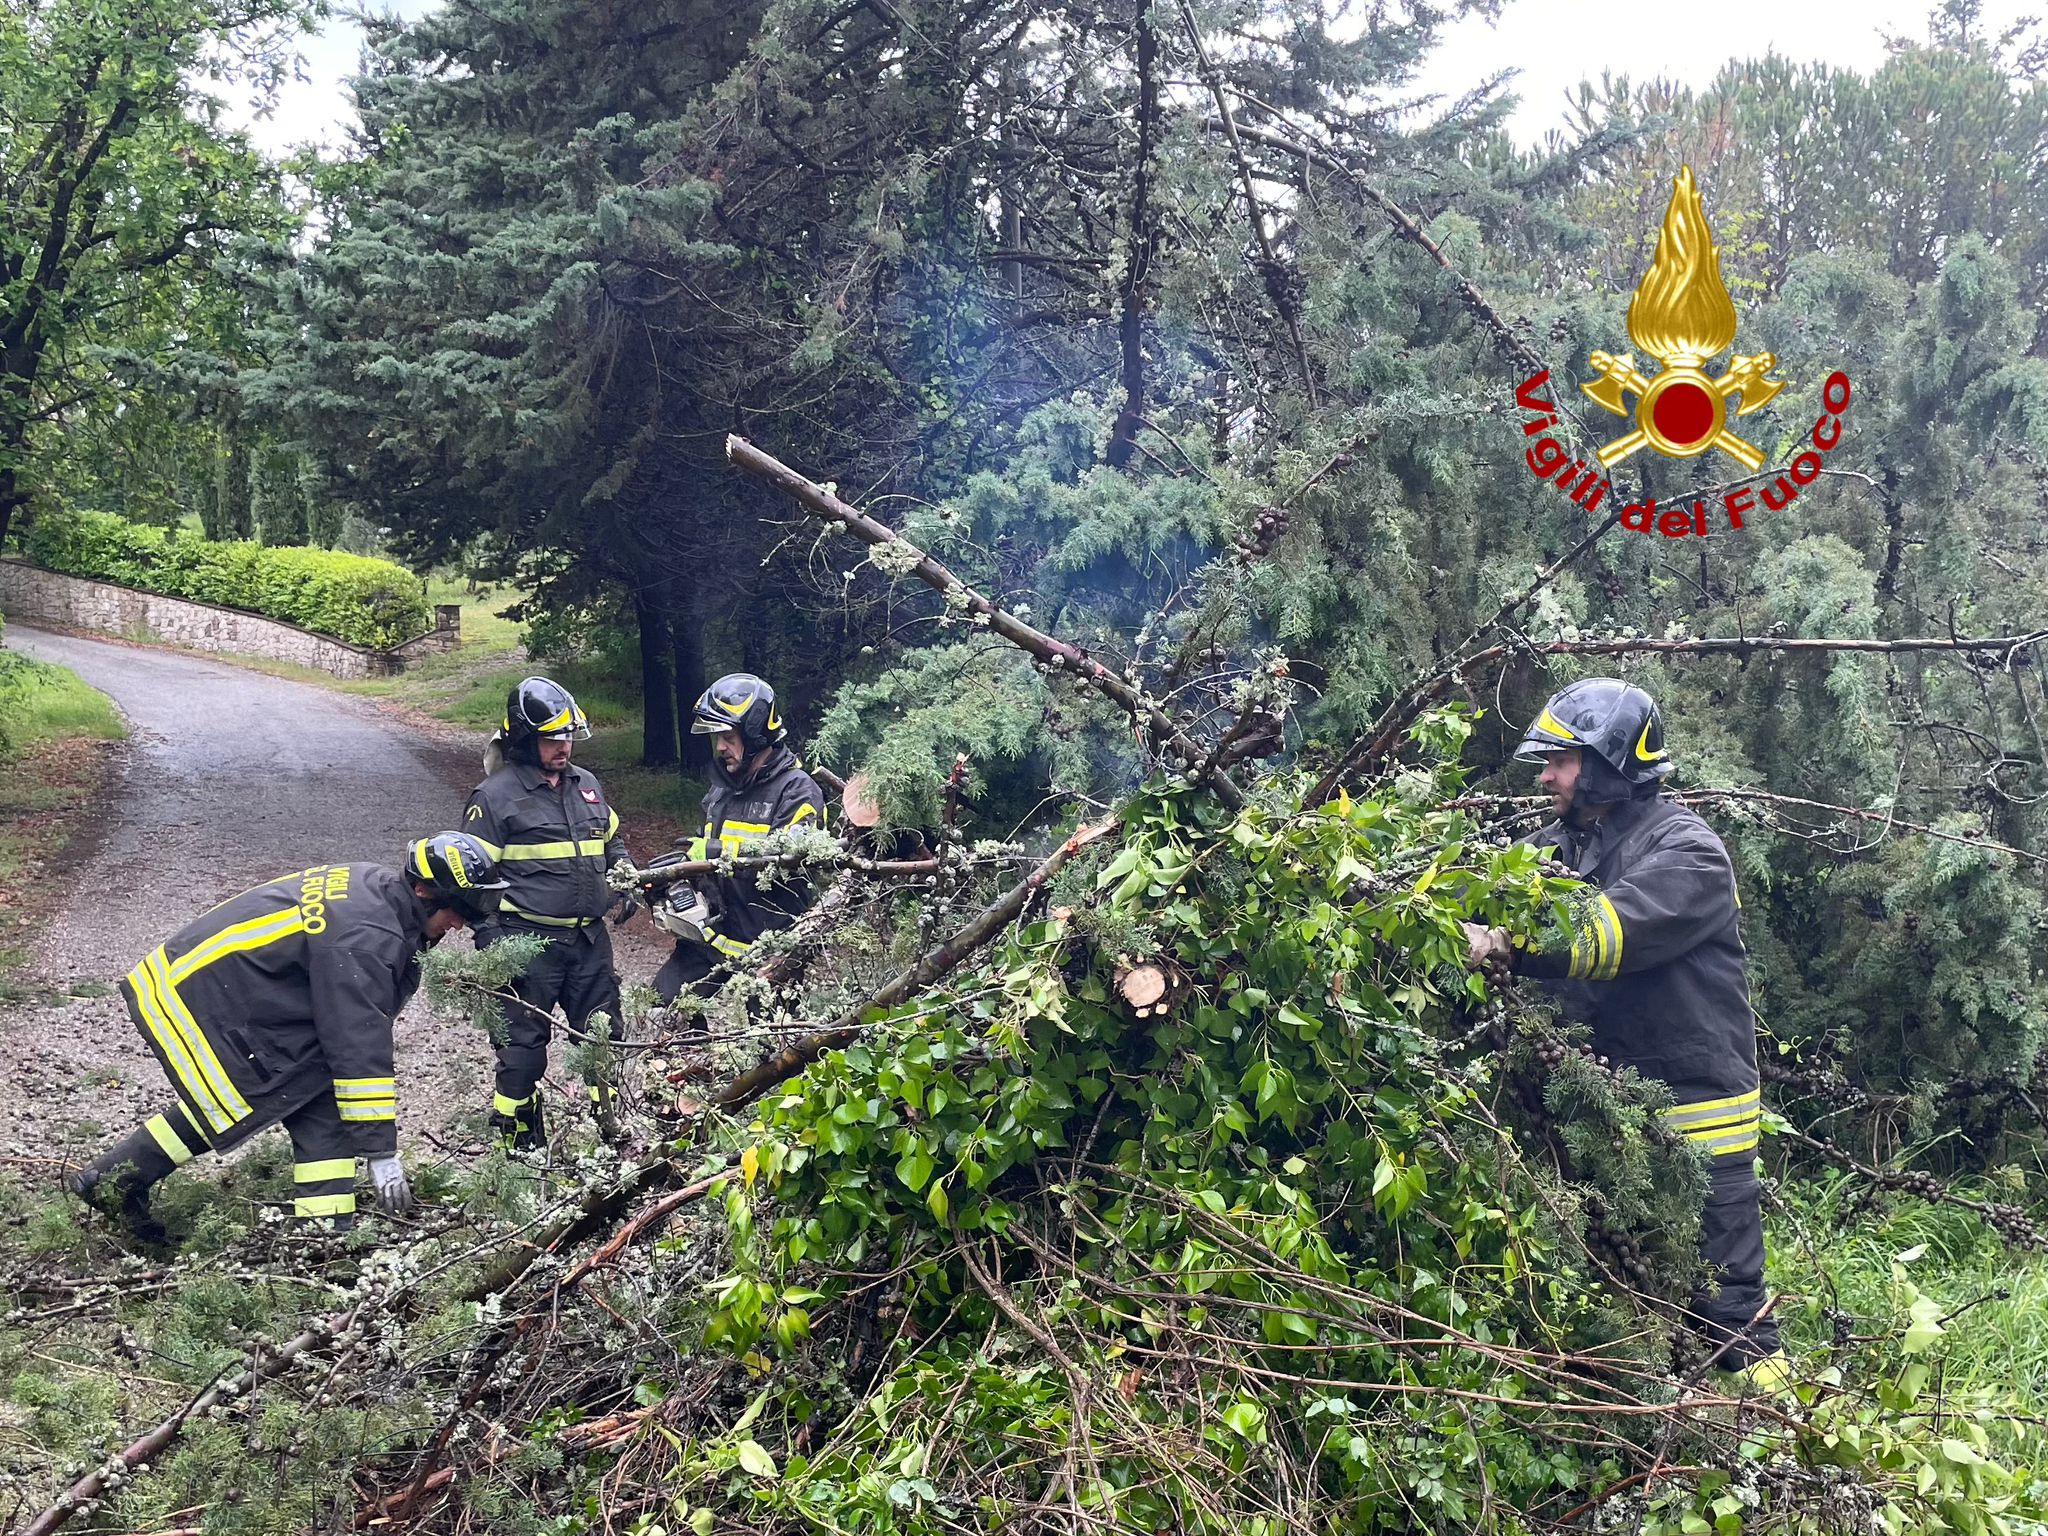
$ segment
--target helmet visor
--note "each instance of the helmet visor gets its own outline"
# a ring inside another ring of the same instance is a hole
[[[712,719],[700,715],[693,718],[691,726],[691,733],[708,735],[728,733],[736,729],[736,724],[732,721]]]
[[[481,922],[496,916],[501,910],[503,886],[469,889],[453,893],[448,898],[449,904],[453,906],[472,922]]]

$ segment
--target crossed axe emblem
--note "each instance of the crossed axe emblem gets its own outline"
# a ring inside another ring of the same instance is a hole
[[[1602,466],[1611,467],[1647,445],[1672,457],[1693,457],[1719,447],[1753,473],[1763,467],[1764,453],[1728,428],[1730,400],[1741,397],[1734,414],[1743,417],[1765,406],[1784,386],[1784,381],[1767,378],[1777,361],[1773,352],[1732,356],[1727,370],[1716,380],[1688,361],[1672,362],[1651,379],[1637,371],[1632,352],[1617,356],[1595,350],[1588,361],[1603,374],[1598,380],[1581,386],[1584,393],[1612,414],[1635,417],[1636,429],[1597,450]],[[1633,413],[1624,402],[1626,392],[1637,396]]]

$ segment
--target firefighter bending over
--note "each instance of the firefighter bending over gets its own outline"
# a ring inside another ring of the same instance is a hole
[[[691,731],[713,736],[712,786],[703,799],[705,831],[687,847],[690,859],[746,854],[750,843],[791,826],[824,826],[824,802],[818,786],[786,744],[788,735],[771,686],[752,674],[736,673],[719,678],[695,702]],[[675,886],[652,908],[654,921],[678,940],[673,954],[656,975],[653,985],[662,1004],[671,1004],[686,988],[706,996],[722,985],[727,964],[745,954],[764,933],[789,927],[814,899],[812,887],[793,870],[765,886],[751,872],[697,877],[693,883]]]
[[[1695,1324],[1718,1353],[1715,1363],[1773,1384],[1785,1373],[1775,1321],[1767,1315],[1759,1182],[1754,1168],[1761,1118],[1755,1036],[1732,865],[1722,841],[1696,814],[1658,793],[1672,766],[1656,704],[1645,691],[1615,679],[1586,679],[1568,686],[1550,699],[1516,750],[1517,759],[1543,764],[1539,782],[1551,796],[1556,820],[1532,837],[1594,886],[1592,902],[1568,949],[1551,952],[1516,948],[1504,930],[1465,924],[1474,966],[1497,961],[1548,983],[1570,1016],[1590,1023],[1595,1051],[1668,1085],[1674,1100],[1665,1121],[1709,1157],[1711,1182],[1702,1222],[1702,1255],[1716,1284],[1701,1287],[1690,1304]]]
[[[120,984],[131,1017],[177,1091],[177,1099],[69,1178],[71,1190],[147,1244],[162,1244],[166,1233],[149,1208],[150,1192],[159,1181],[202,1151],[226,1152],[268,1126],[283,1123],[294,1143],[295,1216],[350,1227],[356,1211],[356,1158],[366,1158],[379,1207],[396,1214],[411,1206],[411,1192],[398,1150],[393,1024],[419,983],[418,955],[455,928],[489,917],[504,888],[491,858],[477,841],[461,833],[441,833],[410,845],[403,871],[368,863],[320,866],[261,885],[214,908],[147,954]]]
[[[517,1150],[546,1145],[539,1083],[546,1070],[555,1007],[561,1006],[573,1034],[581,1034],[594,1012],[608,1013],[612,1038],[621,1037],[620,990],[610,937],[601,919],[620,902],[606,882],[612,865],[630,862],[616,816],[594,774],[572,764],[573,742],[590,738],[587,719],[568,690],[547,678],[533,676],[511,688],[502,725],[484,754],[487,776],[469,798],[463,824],[498,860],[507,888],[499,915],[476,934],[483,950],[512,935],[544,938],[544,950],[512,985],[521,1005],[508,1009],[505,1044],[497,1050],[492,1126]],[[600,1128],[607,1137],[618,1134],[612,1085],[596,1082],[588,1088]]]

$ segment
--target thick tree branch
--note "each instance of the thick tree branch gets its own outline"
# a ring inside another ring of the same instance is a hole
[[[933,948],[863,1002],[753,1068],[738,1075],[710,1096],[710,1106],[727,1111],[743,1106],[773,1086],[797,1074],[826,1053],[847,1044],[861,1032],[865,1015],[874,1009],[891,1007],[952,971],[1021,914],[1031,900],[1073,856],[1114,829],[1116,822],[1077,830],[1031,872],[947,940]]]
[[[1215,101],[1223,134],[1230,147],[1242,184],[1250,219],[1264,262],[1262,274],[1296,355],[1308,404],[1313,408],[1318,402],[1313,372],[1299,324],[1297,304],[1287,297],[1281,284],[1286,270],[1267,233],[1264,214],[1257,196],[1254,174],[1242,144],[1222,76],[1209,55],[1187,0],[1179,0],[1179,8],[1195,54],[1198,68]]]
[[[1168,747],[1193,765],[1203,761],[1203,750],[1180,731],[1162,707],[1075,646],[1043,633],[974,591],[935,558],[738,435],[727,437],[727,457],[736,467],[766,483],[829,524],[840,525],[871,546],[896,545],[916,558],[908,569],[935,590],[986,620],[990,629],[1048,665],[1071,672],[1144,724],[1154,747]],[[1243,791],[1221,769],[1211,772],[1204,783],[1233,811],[1244,805]]]

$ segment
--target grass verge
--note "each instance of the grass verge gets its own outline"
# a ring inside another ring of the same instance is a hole
[[[108,699],[65,668],[0,651],[0,719],[5,721],[5,737],[0,739],[0,1004],[15,1002],[30,993],[24,977],[30,929],[43,915],[37,893],[48,888],[41,878],[57,862],[101,792],[108,766],[107,745],[125,735],[124,723]]]
[[[1860,1181],[1836,1172],[1788,1180],[1781,1190],[1780,1208],[1770,1223],[1770,1282],[1792,1354],[1816,1348],[1840,1328],[1858,1332],[1862,1319],[1903,1311],[1915,1295],[1933,1300],[1940,1328],[1928,1356],[1946,1389],[1978,1391],[2003,1396],[2009,1414],[1992,1429],[1992,1441],[2007,1453],[2038,1462],[2048,1441],[2048,1256],[2009,1247],[1971,1211],[1903,1197],[1873,1198]],[[1990,1200],[2010,1200],[2018,1191],[1989,1184],[1959,1192]]]

